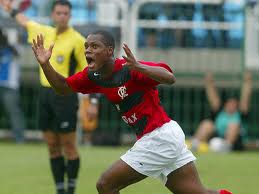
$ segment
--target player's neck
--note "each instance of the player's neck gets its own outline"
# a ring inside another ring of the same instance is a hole
[[[101,71],[102,76],[104,79],[109,78],[112,74],[114,68],[115,60],[113,57],[111,60],[110,58],[110,60],[106,62]]]

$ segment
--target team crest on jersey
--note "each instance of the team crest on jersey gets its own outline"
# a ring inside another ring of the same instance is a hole
[[[60,64],[64,62],[64,56],[60,55],[59,54],[56,58],[56,62]]]
[[[121,86],[120,88],[119,86],[118,93],[118,94],[121,98],[122,99],[123,99],[128,96],[127,91],[125,90],[127,90],[125,86]]]

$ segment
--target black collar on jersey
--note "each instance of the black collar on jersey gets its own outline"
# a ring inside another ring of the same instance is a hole
[[[88,78],[92,81],[96,83],[96,84],[105,88],[109,88],[118,87],[122,85],[128,81],[130,80],[130,71],[128,67],[123,67],[121,70],[113,74],[111,79],[106,80],[102,79],[102,77],[100,73],[95,71],[88,71]]]

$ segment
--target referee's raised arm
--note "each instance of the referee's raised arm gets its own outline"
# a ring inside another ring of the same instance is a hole
[[[23,27],[26,27],[27,23],[29,20],[19,9],[15,8],[14,9],[13,2],[15,1],[7,0],[0,0],[0,5],[2,9],[9,13],[11,17],[15,19],[17,23]]]

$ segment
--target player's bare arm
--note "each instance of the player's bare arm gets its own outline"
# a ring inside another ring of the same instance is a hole
[[[14,7],[13,9],[13,2],[15,1],[11,0],[0,0],[0,4],[1,8],[7,12],[8,13],[12,15],[15,19],[18,24],[24,27],[26,27],[27,23],[29,20],[23,13],[18,10],[17,11]]]
[[[175,83],[176,79],[175,80],[174,74],[162,67],[155,67],[144,65],[142,65],[138,62],[137,61],[129,48],[125,43],[123,47],[123,48],[126,54],[127,55],[122,57],[128,62],[124,65],[127,65],[129,69],[135,70],[140,72],[161,83],[162,84],[171,84]]]
[[[210,105],[213,111],[215,111],[215,112],[219,110],[221,105],[221,101],[217,90],[215,84],[213,77],[214,76],[210,73],[208,73],[205,78],[205,86],[206,92],[208,99]]]
[[[252,92],[252,77],[250,72],[245,72],[243,78],[243,85],[242,85],[240,101],[239,108],[241,112],[247,114],[249,110],[250,100]]]
[[[49,49],[45,49],[44,46],[44,39],[42,34],[39,35],[38,34],[36,39],[33,39],[33,42],[32,49],[34,53],[37,60],[42,68],[44,73],[53,89],[58,93],[62,95],[64,95],[69,94],[73,92],[67,84],[66,81],[65,77],[64,77],[55,71],[51,65],[49,60],[51,56],[53,47],[54,47],[54,44],[49,47]]]

